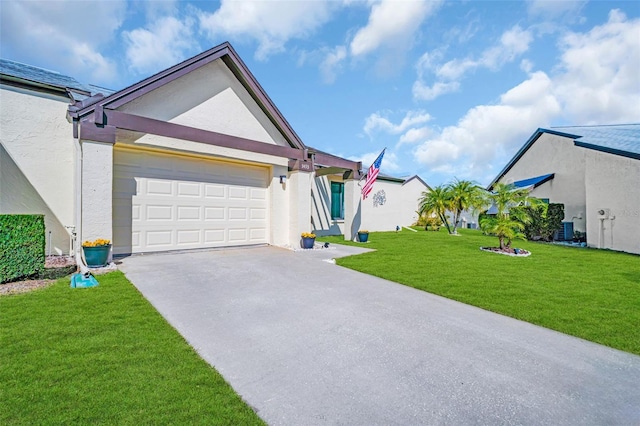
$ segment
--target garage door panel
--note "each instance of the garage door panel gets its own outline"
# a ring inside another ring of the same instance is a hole
[[[268,168],[195,158],[151,153],[139,154],[116,149],[114,173],[114,253],[132,253],[178,249],[268,243],[268,175]]]
[[[201,221],[201,206],[177,206],[177,217],[178,221]]]
[[[253,220],[257,220],[259,221],[266,220],[267,216],[267,210],[263,208],[251,208],[250,211],[250,219]]]
[[[233,229],[233,228],[228,230],[228,238],[230,242],[243,242],[248,240],[247,235],[248,237],[248,232],[246,228],[239,228]]]
[[[146,179],[146,187],[144,191],[148,197],[161,196],[170,196],[174,195],[173,186],[173,182],[167,180],[153,179]]]
[[[173,231],[171,230],[148,230],[143,234],[146,236],[145,241],[145,245],[148,247],[158,247],[165,248],[174,246]]]
[[[171,221],[174,219],[173,212],[173,207],[170,205],[147,205],[145,209],[144,209],[146,213],[144,218],[148,221]]]
[[[202,231],[199,229],[193,229],[189,230],[177,230],[177,244],[180,245],[200,245],[202,242],[202,237],[201,239]]]
[[[226,239],[225,236],[225,229],[209,229],[204,231],[204,244],[220,244],[224,243]]]
[[[228,211],[228,218],[230,221],[245,220],[247,219],[247,210],[244,208],[229,208]]]
[[[222,207],[205,207],[205,220],[208,221],[216,221],[225,220],[225,209]]]
[[[240,200],[246,200],[248,199],[247,192],[248,194],[247,188],[243,187],[239,187],[231,186],[228,189],[228,197],[229,199]]]
[[[205,184],[205,197],[208,198],[224,198],[225,196],[225,188],[223,185]]]
[[[177,195],[180,197],[200,197],[202,189],[203,184],[199,183],[185,182],[178,182],[177,189]]]

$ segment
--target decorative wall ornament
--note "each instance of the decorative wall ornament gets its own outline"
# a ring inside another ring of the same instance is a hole
[[[376,207],[384,205],[386,202],[386,194],[384,190],[379,190],[381,191],[376,192],[373,197],[373,206]]]

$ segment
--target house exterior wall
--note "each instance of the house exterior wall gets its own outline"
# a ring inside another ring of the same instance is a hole
[[[344,219],[331,219],[331,181],[344,183],[342,176],[334,175],[324,175],[326,176],[316,177],[311,181],[311,227],[313,232],[318,236],[335,235],[343,235],[345,227]]]
[[[426,190],[425,186],[415,179],[409,182],[404,186],[402,182],[390,181],[378,178],[375,183],[372,191],[367,199],[362,201],[362,221],[361,228],[371,231],[390,231],[395,230],[397,226],[409,226],[413,224],[417,221],[418,200],[422,191]]]
[[[606,248],[633,253],[640,254],[640,160],[629,158],[583,148],[586,159],[586,172],[585,176],[586,190],[586,204],[587,244],[592,247]],[[604,210],[608,212],[601,221],[598,210]]]
[[[539,198],[548,198],[550,203],[563,203],[565,214],[563,221],[574,221],[574,230],[582,232],[586,231],[585,222],[586,196],[584,179],[585,173],[585,154],[584,150],[575,146],[572,139],[547,133],[543,133],[503,177],[498,181],[502,183],[509,183],[547,174],[554,173],[554,178],[531,191],[531,196]],[[578,219],[581,215],[582,219]]]
[[[82,141],[82,201],[81,205],[82,215],[82,222],[80,242],[99,239],[113,240],[113,214],[113,144],[90,141]]]
[[[154,90],[118,108],[120,111],[197,128],[273,144],[289,146],[282,134],[222,61],[218,59],[193,71],[186,75]]]
[[[361,199],[360,187],[356,181],[343,181],[342,177],[337,175],[329,175],[315,178],[312,187],[312,225],[314,232],[318,235],[345,235],[345,231],[354,228],[372,231],[388,231],[395,230],[397,226],[410,226],[417,221],[418,200],[422,192],[428,189],[419,179],[413,179],[405,183],[377,178],[373,190],[366,200]],[[345,219],[331,219],[331,190],[330,185],[332,181],[345,182]],[[351,192],[347,193],[347,184],[352,185]],[[354,213],[348,215],[349,210]]]
[[[0,172],[0,213],[9,213],[44,214],[47,243],[47,253],[58,254],[68,254],[70,245],[70,235],[64,226],[73,226],[75,222],[74,213],[74,162],[75,152],[74,141],[71,135],[72,128],[65,118],[68,101],[66,97],[43,94],[38,92],[4,85],[0,85],[0,139],[2,146]],[[49,232],[51,232],[51,244],[49,244]]]

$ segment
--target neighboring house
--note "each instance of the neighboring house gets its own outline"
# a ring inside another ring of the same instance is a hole
[[[110,90],[82,84],[70,77],[54,72],[7,60],[0,60],[0,213],[37,213],[44,214],[46,233],[46,253],[57,254],[68,253],[71,245],[70,233],[75,223],[74,210],[75,201],[74,192],[75,149],[69,121],[65,118],[69,103],[85,99],[99,92],[109,94]]]
[[[359,216],[358,227],[354,227],[356,234],[358,229],[372,231],[391,231],[403,226],[410,226],[418,220],[418,201],[423,191],[429,191],[430,187],[417,175],[407,179],[393,177],[379,174],[372,191],[366,200],[358,199],[361,211]],[[345,201],[344,180],[342,175],[333,173],[330,168],[321,168],[316,171],[316,176],[312,188],[312,227],[314,232],[319,235],[338,235],[345,234],[344,220],[345,210]],[[358,185],[357,196],[361,193]]]
[[[320,199],[317,182],[327,180],[326,170],[341,179],[341,228],[348,240],[360,229],[363,208],[372,198],[361,204],[359,183],[363,164],[307,148],[230,45],[226,42],[118,92],[81,84],[69,77],[3,59],[0,71],[0,213],[44,213],[46,230],[52,244],[47,246],[54,254],[70,253],[74,231],[80,241],[102,238],[113,240],[113,254],[124,254],[199,248],[268,244],[287,247],[299,247],[301,233],[312,231],[312,199]],[[380,179],[373,192],[379,191]]]
[[[531,188],[531,195],[555,203],[563,203],[565,208],[564,233],[569,234],[573,231],[586,232],[588,246],[640,254],[640,124],[625,125],[581,126],[538,129],[490,184],[489,189],[498,182],[511,183],[518,187]],[[572,235],[565,235],[566,240]]]

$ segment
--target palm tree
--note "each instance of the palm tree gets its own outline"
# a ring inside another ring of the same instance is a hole
[[[526,209],[516,208],[517,207],[527,205],[537,205],[540,201],[535,198],[529,196],[529,190],[522,188],[516,188],[512,185],[499,183],[494,186],[493,191],[489,195],[489,199],[496,208],[497,212],[494,216],[488,216],[480,221],[481,228],[485,233],[492,234],[498,237],[501,250],[509,248],[513,239],[527,239],[523,231],[526,223],[529,223],[531,219]]]
[[[453,229],[452,234],[457,234],[457,229],[460,219],[461,213],[465,210],[478,211],[487,204],[486,197],[486,192],[479,185],[467,180],[460,180],[456,178],[453,182],[447,185],[447,189],[450,197],[450,210],[453,214]]]
[[[447,187],[443,185],[438,185],[430,190],[422,192],[421,197],[419,200],[419,215],[430,215],[434,214],[439,218],[446,227],[449,233],[453,233],[447,218],[446,213],[451,208],[451,199],[449,191]]]

